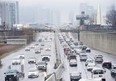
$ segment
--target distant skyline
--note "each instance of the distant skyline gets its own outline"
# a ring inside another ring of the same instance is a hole
[[[73,11],[77,14],[81,13],[79,11],[80,2],[81,3],[88,3],[86,4],[93,6],[96,10],[97,8],[98,2],[101,6],[101,10],[102,10],[104,14],[107,10],[108,12],[108,8],[115,3],[116,3],[116,0],[18,0],[19,2],[20,18],[20,22],[26,22],[33,21],[34,17],[36,17],[37,13],[36,13],[39,8],[45,8],[50,9],[54,11],[56,10],[60,11],[61,15],[62,15],[61,17],[62,21],[66,22],[68,20],[67,17],[67,15],[71,12],[69,11]],[[23,18],[27,17],[26,18],[26,19]]]

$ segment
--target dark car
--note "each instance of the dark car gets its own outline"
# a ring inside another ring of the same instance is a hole
[[[114,77],[116,77],[116,66],[112,66],[111,72],[111,76]]]
[[[19,72],[16,70],[8,70],[5,74],[4,72],[5,76],[5,81],[19,81]]]
[[[111,69],[112,67],[112,63],[109,61],[105,61],[107,62],[103,62],[102,67],[104,68]]]

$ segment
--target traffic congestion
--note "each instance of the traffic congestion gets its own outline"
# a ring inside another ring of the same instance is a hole
[[[57,60],[55,59],[60,59],[63,64],[64,70],[62,74],[60,74],[62,79],[60,80],[65,81],[115,81],[116,73],[115,56],[111,55],[110,57],[105,53],[98,51],[95,50],[83,44],[83,42],[77,41],[77,39],[73,37],[71,33],[60,33],[56,34],[49,32],[39,32],[41,33],[37,33],[37,37],[35,41],[34,42],[27,46],[22,48],[22,49],[15,52],[4,58],[0,61],[2,65],[0,69],[0,77],[1,81],[45,81],[45,77],[50,74],[54,73],[57,70],[54,68]],[[58,53],[59,53],[58,58],[56,53]],[[57,35],[57,38],[55,38],[55,35]],[[57,45],[57,48],[54,46]]]

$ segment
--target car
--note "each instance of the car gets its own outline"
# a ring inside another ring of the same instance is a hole
[[[94,78],[102,78],[102,81],[106,81],[106,76],[107,78],[106,74],[105,76],[106,70],[102,69],[104,68],[94,67],[91,72],[91,77]]]
[[[20,76],[19,72],[20,73],[19,71],[12,69],[10,69],[4,73],[5,75],[5,81],[19,81]]]
[[[41,45],[42,46],[44,46],[43,42]]]
[[[42,42],[42,39],[39,39],[38,42]]]
[[[51,55],[47,54],[43,54],[42,56],[41,54],[42,60],[43,61],[49,62],[50,60]]]
[[[36,64],[38,70],[47,71],[47,62],[45,61],[41,61]]]
[[[77,66],[77,60],[75,59],[70,59],[69,61],[69,65],[72,66]]]
[[[112,65],[112,69],[110,70],[111,74],[112,77],[116,77],[116,65]]]
[[[35,54],[40,54],[41,52],[41,50],[40,49],[36,49],[35,52]]]
[[[31,68],[28,73],[28,78],[35,78],[39,77],[39,71],[35,68]]]
[[[111,69],[112,67],[112,62],[110,61],[106,61],[102,63],[102,67],[104,68]]]
[[[90,53],[91,51],[91,49],[87,47],[86,50],[87,53]]]
[[[87,56],[84,52],[83,54],[78,55],[80,56],[80,61],[86,61],[87,60]]]
[[[69,56],[69,61],[73,59],[76,59],[76,55],[72,54],[70,55]]]
[[[17,57],[14,57],[12,61],[12,65],[20,65],[21,63],[21,59]]]
[[[30,51],[30,48],[26,48],[25,51]]]
[[[25,57],[25,55],[23,54],[21,54],[17,56],[21,59],[24,59]]]
[[[76,46],[78,46],[78,42],[76,42],[72,43]]]
[[[64,48],[64,52],[66,55],[70,55],[70,48]]]
[[[32,57],[28,58],[28,64],[36,64],[36,58],[35,57]]]
[[[85,63],[85,67],[86,66],[90,63],[91,63],[95,62],[91,59],[87,59]]]
[[[46,51],[51,51],[51,48],[46,48]]]
[[[89,63],[87,66],[87,71],[91,71],[95,66],[95,63]]]
[[[34,49],[35,47],[36,46],[31,46],[30,49]]]
[[[98,63],[102,63],[103,61],[103,56],[101,55],[95,55],[95,62]]]
[[[82,51],[86,51],[87,47],[88,46],[83,45],[82,47]]]
[[[70,73],[70,81],[79,81],[82,77],[81,78],[81,73],[79,72],[74,72]]]

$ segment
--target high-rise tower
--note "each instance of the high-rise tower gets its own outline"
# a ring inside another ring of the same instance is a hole
[[[101,9],[100,4],[98,4],[97,11],[97,13],[96,24],[101,25]]]

